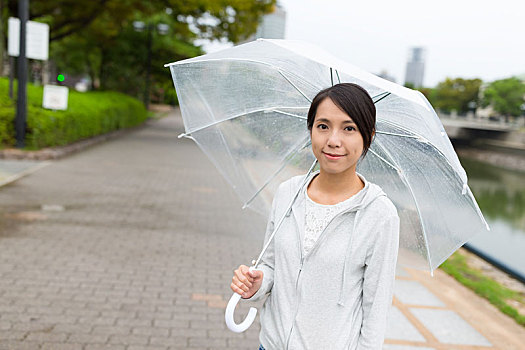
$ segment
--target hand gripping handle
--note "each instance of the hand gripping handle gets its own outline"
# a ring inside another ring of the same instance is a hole
[[[225,321],[227,326],[230,330],[234,332],[239,333],[243,332],[249,328],[255,319],[257,313],[257,309],[251,306],[248,314],[243,322],[237,325],[234,320],[234,313],[236,306],[241,299],[241,295],[237,293],[233,293],[232,297],[230,299],[226,308],[225,315]],[[252,267],[248,270],[253,271],[256,270]]]

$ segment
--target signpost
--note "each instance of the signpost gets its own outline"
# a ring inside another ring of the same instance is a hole
[[[26,21],[26,57],[30,59],[43,60],[48,60],[49,46],[49,25],[42,23],[31,21]],[[20,49],[20,20],[11,16],[8,20],[8,54],[11,56],[18,57]]]
[[[63,86],[49,85],[45,85],[43,93],[43,108],[51,109],[56,110],[66,110],[68,105],[68,93],[69,89]]]
[[[25,132],[27,108],[27,90],[26,86],[27,80],[27,58],[42,60],[48,60],[49,34],[49,26],[41,23],[28,21],[29,13],[29,0],[18,0],[18,14],[19,18],[9,18],[8,23],[8,55],[18,57],[17,73],[18,81],[17,103],[15,124],[17,147],[22,149],[25,145]],[[11,79],[9,88],[11,88],[12,81]],[[13,71],[13,66],[11,66],[11,71]],[[12,74],[10,76],[12,80]]]

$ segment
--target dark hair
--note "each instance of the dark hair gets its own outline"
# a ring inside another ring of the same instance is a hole
[[[366,90],[357,84],[349,83],[340,83],[319,92],[314,98],[309,109],[307,119],[307,127],[311,132],[318,106],[324,99],[329,98],[343,111],[350,116],[356,125],[363,139],[363,151],[362,158],[366,155],[372,141],[373,133],[375,132],[376,116],[376,109],[372,99]]]

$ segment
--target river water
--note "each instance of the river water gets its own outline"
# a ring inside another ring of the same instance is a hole
[[[464,157],[459,158],[468,176],[468,183],[489,225],[491,230],[478,234],[468,243],[490,256],[511,267],[525,276],[525,172],[510,171],[484,163]]]

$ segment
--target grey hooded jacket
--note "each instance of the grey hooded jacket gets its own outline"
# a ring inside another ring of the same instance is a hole
[[[332,219],[319,237],[315,245],[306,256],[302,256],[304,236],[305,204],[304,190],[300,193],[265,254],[258,267],[264,274],[261,287],[249,300],[258,300],[268,295],[260,314],[261,327],[260,341],[266,350],[295,349],[299,350],[348,349],[381,349],[386,328],[387,313],[391,305],[399,238],[399,218],[395,207],[380,187],[367,181],[362,175],[358,174],[365,184],[364,188],[353,196],[349,207]],[[293,197],[305,179],[303,175],[294,177],[280,185],[274,199],[265,238],[266,243],[276,223],[286,211]],[[310,174],[307,184],[317,174]]]

